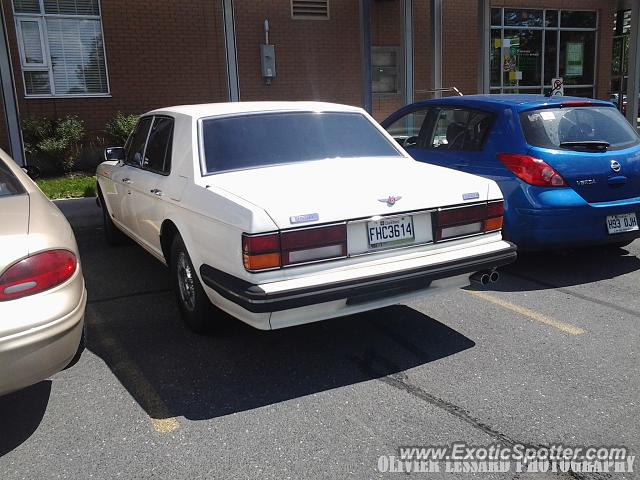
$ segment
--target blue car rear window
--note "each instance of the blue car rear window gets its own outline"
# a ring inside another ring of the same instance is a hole
[[[400,157],[400,153],[386,137],[365,117],[359,113],[315,112],[282,112],[278,113],[253,114],[202,120],[202,137],[204,153],[204,170],[209,173],[332,158],[372,157],[391,156]]]
[[[519,116],[525,138],[528,144],[539,147],[554,149],[565,149],[572,148],[560,145],[567,142],[605,142],[609,144],[607,150],[617,150],[631,147],[640,144],[640,138],[623,116],[614,107],[598,106],[582,107],[547,108],[523,112]]]

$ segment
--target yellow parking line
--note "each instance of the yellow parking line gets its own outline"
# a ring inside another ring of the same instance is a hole
[[[517,313],[534,321],[550,326],[570,335],[581,335],[586,333],[584,329],[546,316],[542,314],[526,308],[505,301],[484,292],[468,290],[463,290],[471,295]]]
[[[113,364],[109,365],[120,381],[131,393],[147,413],[152,412],[156,418],[150,418],[154,430],[162,434],[171,433],[179,428],[179,423],[171,414],[169,409],[157,392],[141,371],[131,359],[127,352],[111,333],[103,320],[92,321],[90,336],[91,340],[95,339],[108,351],[111,358],[118,360]],[[87,313],[91,312],[92,316],[98,316],[94,309],[90,308]]]

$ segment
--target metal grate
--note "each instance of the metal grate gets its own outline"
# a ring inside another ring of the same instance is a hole
[[[294,19],[317,20],[324,20],[329,19],[329,0],[291,0],[291,17]]]

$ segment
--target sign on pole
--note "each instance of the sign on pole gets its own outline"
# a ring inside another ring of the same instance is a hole
[[[553,78],[551,83],[552,85],[550,96],[563,96],[564,94],[564,86],[563,79],[564,78],[561,77],[557,78]]]

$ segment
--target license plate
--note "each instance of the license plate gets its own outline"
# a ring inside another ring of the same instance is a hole
[[[401,244],[410,243],[414,241],[415,236],[413,223],[411,215],[386,219],[382,219],[378,221],[371,221],[367,223],[368,240],[370,248],[388,247]]]
[[[608,233],[613,234],[638,230],[639,228],[637,220],[635,213],[626,213],[628,214],[623,214],[607,216],[607,223]]]

